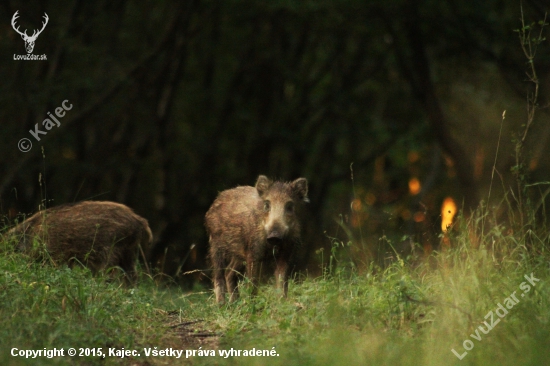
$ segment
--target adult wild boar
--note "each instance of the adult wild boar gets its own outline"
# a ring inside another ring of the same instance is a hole
[[[304,202],[308,202],[308,187],[306,178],[300,178],[288,183],[270,180],[265,176],[259,175],[255,187],[241,186],[221,192],[216,199],[205,216],[205,224],[209,237],[209,254],[213,267],[213,281],[217,303],[224,303],[226,290],[230,295],[230,301],[234,301],[238,296],[238,275],[246,270],[246,274],[253,284],[253,292],[255,292],[259,281],[260,271],[274,265],[275,269],[276,286],[283,289],[283,295],[287,296],[289,275],[295,265],[301,244],[300,223]]]
[[[61,205],[38,212],[8,231],[5,236],[10,240],[15,240],[15,249],[31,254],[36,254],[42,252],[40,246],[47,251],[47,256],[56,264],[66,263],[72,265],[78,262],[88,267],[95,273],[101,270],[117,266],[123,269],[129,278],[133,278],[135,273],[135,263],[140,251],[144,253],[149,249],[152,239],[152,235],[147,220],[137,215],[128,207],[122,204],[104,201],[84,201],[78,203]]]

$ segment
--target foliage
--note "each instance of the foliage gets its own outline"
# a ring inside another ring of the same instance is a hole
[[[549,290],[550,272],[547,264],[550,259],[548,235],[537,237],[539,252],[534,254],[527,249],[525,240],[511,232],[504,225],[491,223],[491,229],[481,233],[482,213],[477,216],[462,220],[451,237],[453,248],[442,252],[434,252],[422,262],[400,257],[385,269],[373,267],[371,271],[359,272],[352,267],[342,266],[325,270],[322,276],[291,283],[288,299],[283,299],[271,284],[262,286],[257,296],[251,298],[249,285],[243,284],[243,294],[237,302],[219,307],[210,291],[183,294],[180,289],[159,287],[145,276],[134,288],[126,288],[110,277],[92,277],[86,269],[70,269],[30,262],[24,255],[7,251],[0,259],[1,286],[0,316],[8,320],[0,330],[0,340],[4,346],[0,361],[8,364],[69,364],[70,358],[29,360],[11,357],[8,352],[13,346],[22,349],[91,347],[136,349],[141,352],[146,347],[198,350],[216,350],[216,357],[190,357],[193,364],[271,364],[330,365],[343,362],[350,364],[377,364],[428,365],[455,364],[488,365],[541,364],[547,358],[548,320],[550,315]],[[178,323],[201,319],[204,327],[223,335],[216,343],[194,344],[179,339],[173,327],[168,327],[170,313],[177,313]],[[143,356],[139,357],[101,359],[96,357],[81,359],[89,364],[133,364],[146,361],[150,364],[185,364],[190,360]],[[478,330],[488,315],[514,293],[519,300],[487,335]],[[250,349],[272,350],[274,346],[279,357],[220,357],[217,350]],[[525,294],[519,287],[531,274],[540,281]],[[471,339],[474,346],[460,362],[451,349],[463,354],[463,341]],[[482,341],[477,341],[469,335],[476,335],[476,328]]]
[[[390,236],[398,251],[404,250],[392,231],[402,230],[412,237],[437,236],[441,201],[450,195],[467,210],[475,208],[486,187],[482,159],[492,151],[494,118],[507,108],[510,122],[503,135],[520,123],[513,115],[523,107],[522,53],[510,31],[517,22],[518,4],[495,1],[449,3],[437,1],[314,1],[196,0],[181,2],[171,0],[139,2],[126,0],[114,2],[13,1],[0,8],[4,37],[0,37],[0,48],[5,56],[24,52],[22,40],[9,26],[14,11],[19,10],[18,24],[31,30],[46,11],[51,22],[37,40],[35,52],[47,54],[48,62],[24,62],[2,58],[0,95],[2,127],[0,138],[0,185],[1,209],[11,224],[18,213],[34,213],[38,208],[87,199],[111,200],[127,204],[149,220],[157,241],[152,260],[168,274],[205,267],[206,241],[202,218],[219,190],[252,183],[259,174],[289,180],[305,175],[311,183],[311,250],[331,249],[323,233],[335,237],[341,224],[334,224],[334,217],[347,226],[369,254],[381,261],[390,248],[377,239],[382,235]],[[17,150],[16,143],[65,100],[75,107],[26,154]],[[351,223],[349,184],[349,164],[354,163],[357,196],[364,208]],[[525,3],[526,19],[542,18],[544,7],[534,0]],[[548,53],[539,48],[539,80],[548,78]],[[422,191],[413,197],[406,183],[415,176],[422,184]],[[510,161],[500,159],[497,165],[507,186]],[[538,159],[537,181],[547,181],[544,159]],[[508,156],[514,147],[503,143],[501,156]],[[544,156],[545,141],[526,141],[541,146],[539,156]],[[547,135],[543,126],[534,125],[534,134]],[[426,214],[423,223],[414,222],[415,213]],[[466,93],[463,105],[456,94]],[[413,163],[409,154],[420,156]]]

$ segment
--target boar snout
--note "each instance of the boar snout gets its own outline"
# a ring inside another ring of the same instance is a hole
[[[271,232],[267,237],[267,241],[272,244],[277,244],[277,243],[282,241],[283,240],[283,236],[278,232]]]
[[[278,237],[268,237],[267,240],[267,244],[270,246],[275,248],[280,246],[283,242],[283,239]]]
[[[281,225],[275,225],[270,228],[266,228],[267,236],[267,240],[270,244],[274,245],[284,240],[285,239],[288,228],[285,228]]]

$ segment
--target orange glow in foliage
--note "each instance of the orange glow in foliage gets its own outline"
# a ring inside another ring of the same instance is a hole
[[[540,160],[536,157],[533,157],[529,163],[529,170],[531,171],[533,171],[537,168],[538,164],[538,160]]]
[[[409,187],[409,191],[411,195],[416,195],[419,193],[421,189],[421,185],[419,180],[415,177],[414,177],[410,179],[408,183]]]
[[[413,220],[418,223],[423,222],[425,219],[425,214],[423,212],[417,211],[413,216]]]
[[[408,156],[408,160],[410,163],[414,163],[419,160],[420,156],[418,152],[416,151],[409,151]]]
[[[362,209],[362,204],[361,200],[356,198],[352,201],[351,206],[352,210],[356,212],[360,212]]]
[[[376,201],[376,196],[372,193],[370,192],[366,194],[365,201],[368,205],[373,205]]]
[[[443,232],[446,232],[451,225],[452,225],[453,219],[456,213],[457,209],[455,202],[451,197],[447,197],[443,202],[441,209],[441,214],[442,220],[441,227]]]

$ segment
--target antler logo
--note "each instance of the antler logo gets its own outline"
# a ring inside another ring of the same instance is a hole
[[[16,20],[18,17],[18,12],[17,10],[12,19],[11,23],[13,28],[16,32],[20,34],[25,43],[25,47],[28,54],[32,53],[34,48],[35,42],[37,38],[45,28],[47,24],[49,19],[45,12],[44,19],[45,17],[45,22],[43,22],[42,28],[40,31],[34,30],[32,36],[29,36],[26,34],[27,30],[23,32],[19,31],[19,27],[16,28]]]

